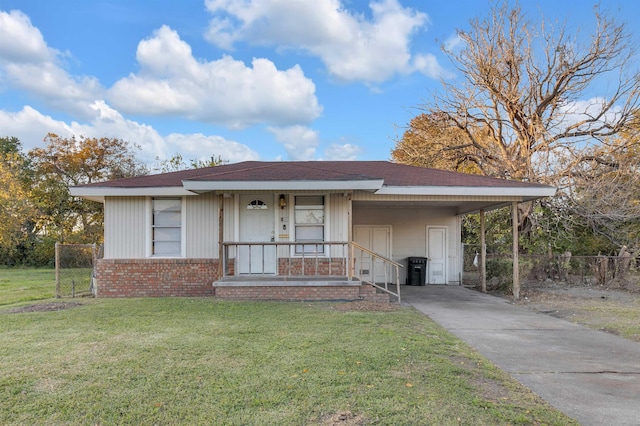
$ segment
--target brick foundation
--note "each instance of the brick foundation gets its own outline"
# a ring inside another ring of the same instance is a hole
[[[218,259],[100,259],[97,264],[96,270],[97,288],[97,297],[192,297],[215,296],[220,299],[235,300],[270,300],[299,301],[364,300],[380,302],[389,302],[389,295],[377,293],[375,288],[369,284],[357,285],[288,285],[270,286],[264,282],[249,286],[224,286],[214,287],[213,283],[218,278]],[[331,272],[340,270],[340,263],[332,263]],[[328,271],[328,262],[324,262],[321,269]],[[301,268],[303,264],[299,263],[296,266]]]
[[[97,264],[96,272],[97,284],[97,297],[161,297],[178,296],[185,297],[214,296],[214,290],[212,283],[218,276],[218,259],[100,259]]]
[[[365,284],[363,285],[347,286],[314,286],[310,285],[292,286],[266,286],[262,285],[250,286],[232,286],[216,287],[216,298],[228,300],[267,300],[290,301],[344,301],[365,300],[379,302],[389,302],[389,298],[387,294],[379,294],[373,286]]]

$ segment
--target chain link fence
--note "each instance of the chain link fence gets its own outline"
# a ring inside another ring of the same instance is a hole
[[[94,285],[95,279],[94,271],[96,260],[101,258],[102,246],[94,244],[66,244],[56,243],[55,250],[56,290],[56,298],[68,298],[93,296],[95,293],[95,289]]]
[[[569,253],[550,255],[519,255],[519,274],[522,288],[530,288],[541,287],[552,283],[558,285],[592,287],[602,287],[628,290],[633,291],[640,291],[640,263],[629,255],[613,256],[573,256]],[[488,253],[486,261],[487,287],[506,291],[512,283],[512,256],[503,254],[492,254]],[[463,285],[468,286],[480,286],[480,273],[481,251],[479,245],[463,245]]]

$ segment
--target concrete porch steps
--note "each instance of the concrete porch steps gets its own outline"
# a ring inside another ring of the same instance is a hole
[[[389,302],[389,296],[385,293],[379,293],[376,288],[357,279],[349,279],[345,276],[297,276],[293,277],[273,276],[246,276],[225,277],[213,283],[216,298],[235,300],[286,300],[309,301],[348,301],[363,300],[379,302]]]

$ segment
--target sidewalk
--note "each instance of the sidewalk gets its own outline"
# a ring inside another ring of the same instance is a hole
[[[432,286],[419,287],[405,286],[401,289],[403,302],[411,305],[466,342],[491,361],[555,407],[584,425],[640,425],[640,344],[616,336],[586,328],[567,321],[536,313],[511,304],[506,300],[457,286]]]

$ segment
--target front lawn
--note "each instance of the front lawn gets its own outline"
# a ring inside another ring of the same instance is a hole
[[[408,307],[389,312],[338,310],[339,304],[221,302],[214,299],[115,299],[47,301],[47,308],[55,308],[57,303],[72,303],[60,311],[38,312],[25,307],[2,307],[0,316],[0,424],[109,425],[113,424],[170,425],[182,424],[277,425],[350,424],[417,425],[575,424],[423,315]]]
[[[55,295],[55,270],[51,268],[4,268],[0,267],[0,306],[23,302],[53,298]]]

